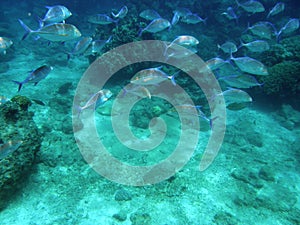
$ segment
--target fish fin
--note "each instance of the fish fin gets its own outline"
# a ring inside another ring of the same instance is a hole
[[[23,84],[23,82],[16,81],[12,80],[13,82],[19,85],[18,88],[18,93],[21,89]]]
[[[109,43],[112,39],[112,35],[110,35],[108,39],[107,39],[105,43]]]
[[[63,20],[62,23],[65,24],[65,20]]]
[[[45,6],[45,8],[50,9],[54,7],[51,6]]]
[[[31,99],[32,101],[39,105],[45,106],[46,105],[43,101],[36,99]]]
[[[18,19],[21,25],[25,30],[26,32],[22,38],[23,41],[25,39],[34,31],[32,30],[20,19]]]
[[[42,19],[38,16],[36,16],[36,18],[39,24],[39,26],[41,29],[44,25],[44,23],[43,19]]]
[[[37,82],[35,82],[34,85],[35,86],[39,83]]]

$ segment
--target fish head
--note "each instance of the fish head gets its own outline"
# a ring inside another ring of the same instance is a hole
[[[71,16],[72,16],[72,14],[70,10],[65,7],[64,6],[64,11],[63,9],[65,16],[65,18],[67,18]]]
[[[74,37],[81,37],[82,34],[81,33],[76,27],[74,30]]]

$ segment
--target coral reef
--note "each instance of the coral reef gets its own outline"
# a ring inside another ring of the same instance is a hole
[[[259,81],[264,83],[263,87],[263,91],[267,94],[270,95],[274,95],[277,97],[284,97],[293,96],[300,92],[300,79],[299,75],[300,67],[300,63],[295,61],[285,61],[277,64],[269,68],[269,76],[260,77]]]
[[[33,113],[27,111],[28,107],[30,104],[30,100],[22,96],[15,96],[12,100],[0,106],[0,127],[1,131],[0,138],[1,143],[4,143],[10,140],[21,140],[22,142],[21,146],[11,154],[0,160],[0,210],[4,208],[9,200],[13,195],[14,192],[18,190],[22,185],[22,181],[28,174],[32,165],[33,165],[36,153],[40,147],[41,143],[41,139],[36,125],[32,117]]]

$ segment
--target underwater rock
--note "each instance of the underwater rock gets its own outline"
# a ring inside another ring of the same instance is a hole
[[[18,95],[14,96],[11,100],[13,102],[17,103],[19,106],[21,110],[27,111],[29,106],[32,104],[30,99],[24,96]]]
[[[0,73],[4,73],[8,71],[9,69],[9,64],[7,63],[2,63],[1,61],[0,66]]]
[[[257,207],[261,207],[266,208],[275,212],[284,212],[292,209],[293,207],[297,202],[297,195],[296,193],[289,190],[289,187],[285,187],[277,183],[275,184],[276,183],[269,185],[266,186],[258,192],[255,203]]]
[[[115,200],[118,201],[129,201],[133,198],[132,197],[131,193],[124,189],[120,189],[116,191],[115,196]]]
[[[273,113],[273,116],[280,124],[282,126],[289,130],[293,130],[296,127],[300,125],[300,112],[296,111],[292,106],[285,104],[283,105],[282,106],[280,110],[279,110],[275,113]]]
[[[149,225],[153,224],[151,222],[151,217],[148,213],[144,212],[147,210],[143,209],[138,209],[138,211],[131,214],[130,216],[130,220],[132,223],[132,225],[141,225],[141,224],[145,225]]]
[[[114,218],[119,221],[122,222],[126,220],[127,219],[127,215],[125,211],[121,211],[113,215],[113,219]]]
[[[251,144],[257,147],[262,147],[263,145],[263,139],[261,133],[254,131],[252,132],[247,133],[247,136],[246,134],[245,138],[249,143],[250,144]]]
[[[6,121],[16,121],[22,117],[25,116],[31,117],[33,116],[33,112],[29,112],[27,111],[29,106],[31,105],[31,100],[24,96],[17,95],[12,98],[11,101],[6,102],[0,109],[0,111],[3,117]]]
[[[254,172],[244,168],[245,169],[241,168],[242,169],[235,169],[231,174],[232,177],[245,183],[252,185],[254,187],[259,189],[263,187],[263,184],[257,174]]]
[[[72,120],[71,119],[69,116],[66,116],[62,121],[61,125],[62,125],[61,129],[63,133],[68,134],[72,134],[73,132]]]
[[[73,83],[71,82],[67,82],[63,84],[58,88],[58,89],[57,93],[63,95],[68,94],[69,92],[73,87]]]
[[[14,101],[8,102],[0,107],[0,128],[1,130],[0,139],[3,143],[9,140],[21,140],[22,142],[18,149],[1,160],[0,161],[0,210],[5,208],[13,194],[22,186],[22,182],[30,172],[30,170],[34,162],[36,153],[39,149],[42,141],[36,125],[32,118],[33,114],[23,110],[19,103],[24,103],[23,107],[27,108],[29,103],[26,98],[17,97]],[[9,114],[13,112],[13,115]]]
[[[258,174],[260,178],[265,180],[266,181],[273,181],[271,182],[275,181],[275,177],[272,167],[266,166],[265,166],[260,169]]]
[[[236,218],[231,214],[227,212],[219,212],[215,214],[213,220],[214,224],[220,225],[227,224],[228,224],[232,225],[239,224],[237,218]]]

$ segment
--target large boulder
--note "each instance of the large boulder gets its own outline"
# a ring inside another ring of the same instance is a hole
[[[42,140],[37,127],[33,119],[33,113],[28,111],[31,101],[27,98],[23,96],[16,96],[9,101],[0,105],[0,142],[2,146],[9,141],[22,141],[22,144],[14,151],[6,156],[0,157],[0,210],[4,208],[9,200],[9,199],[13,197],[15,192],[20,189],[24,180],[30,172],[34,162],[35,156],[41,145]]]

